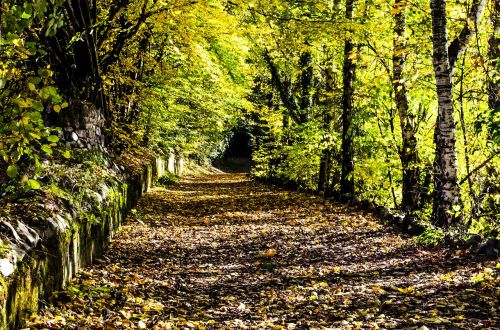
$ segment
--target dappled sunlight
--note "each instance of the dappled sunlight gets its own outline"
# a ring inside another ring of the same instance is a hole
[[[68,292],[56,294],[52,300],[55,304],[34,320],[33,327],[43,327],[50,323],[77,329],[82,326],[111,329],[145,328],[152,329],[191,328],[325,328],[393,328],[426,326],[436,328],[493,328],[499,325],[497,300],[498,296],[498,272],[496,263],[471,259],[456,252],[443,249],[429,249],[416,245],[412,239],[384,226],[370,215],[357,213],[351,208],[320,198],[274,188],[247,180],[243,175],[224,175],[185,180],[173,186],[155,189],[141,199],[136,213],[132,215],[102,259],[72,282]],[[482,271],[488,273],[481,277],[478,273]]]

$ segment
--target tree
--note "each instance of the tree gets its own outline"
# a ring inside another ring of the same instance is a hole
[[[354,58],[354,53],[355,49],[354,42],[348,36],[344,43],[343,85],[342,106],[342,160],[341,162],[342,166],[340,188],[341,195],[352,195],[354,192],[354,162],[353,139],[354,138],[352,122],[354,110],[354,83],[356,75],[356,64]],[[354,0],[346,0],[346,11],[345,16],[348,21],[353,21],[354,13]]]
[[[472,5],[468,20],[459,35],[448,45],[448,34],[446,4],[446,0],[431,0],[433,61],[436,83],[436,89],[438,101],[438,112],[435,130],[435,138],[436,152],[434,164],[434,179],[435,191],[433,213],[434,222],[440,226],[447,227],[460,221],[461,217],[460,213],[461,201],[460,188],[458,180],[458,166],[453,100],[452,90],[453,86],[453,74],[458,58],[462,54],[475,33],[469,21],[476,25],[480,18],[484,7],[485,0],[475,0]]]
[[[392,62],[393,66],[393,75],[392,77],[396,106],[399,115],[402,137],[402,144],[399,152],[402,168],[402,203],[401,208],[406,212],[411,212],[419,208],[420,203],[418,157],[417,142],[415,135],[415,126],[409,112],[409,105],[406,80],[405,77],[405,65],[408,54],[406,30],[407,0],[396,0],[393,11],[395,23],[394,27],[393,52]]]

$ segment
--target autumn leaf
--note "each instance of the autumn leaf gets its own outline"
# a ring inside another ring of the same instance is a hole
[[[276,256],[277,252],[276,249],[269,249],[265,251],[260,254],[261,257],[270,258]]]

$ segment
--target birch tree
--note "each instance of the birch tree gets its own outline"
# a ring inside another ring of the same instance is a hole
[[[433,219],[436,224],[443,227],[447,227],[460,221],[461,215],[459,211],[461,206],[461,196],[458,178],[458,162],[456,146],[456,138],[453,99],[453,74],[458,58],[462,55],[475,33],[474,27],[480,19],[484,8],[485,0],[474,0],[467,20],[460,34],[448,45],[448,34],[446,4],[446,0],[431,0],[433,59],[433,64],[436,83],[436,90],[438,101],[438,113],[434,136],[436,149],[434,165],[434,179],[435,191],[433,211]]]

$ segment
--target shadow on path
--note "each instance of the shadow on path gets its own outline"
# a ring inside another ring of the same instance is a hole
[[[48,307],[29,324],[32,328],[151,329],[187,329],[224,328],[285,329],[328,328],[339,329],[418,328],[423,325],[435,329],[480,329],[500,327],[498,311],[498,263],[475,260],[459,251],[422,248],[407,237],[383,226],[370,216],[321,198],[282,190],[250,181],[242,174],[225,174],[186,180],[167,188],[157,188],[142,198],[136,215],[130,218],[104,256],[92,267],[83,271],[67,290],[56,294]]]

